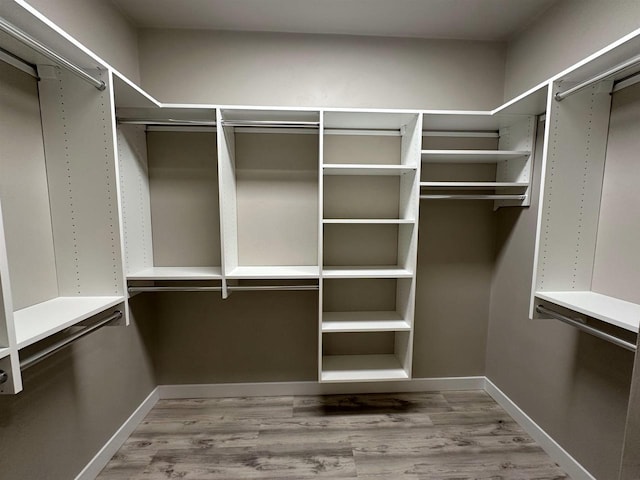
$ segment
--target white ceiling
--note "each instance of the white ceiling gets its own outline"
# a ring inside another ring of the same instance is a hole
[[[111,0],[137,27],[178,28],[302,33],[363,35],[499,41],[507,40],[549,7],[557,0]]]

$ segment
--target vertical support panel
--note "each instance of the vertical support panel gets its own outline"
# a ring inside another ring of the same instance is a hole
[[[533,163],[535,152],[536,124],[536,120],[535,116],[524,116],[523,120],[517,122],[509,126],[500,129],[499,150],[527,151],[531,152],[529,156],[516,159],[506,160],[498,163],[496,170],[496,182],[507,182],[530,183],[525,192],[526,197],[523,201],[513,200],[498,200],[494,202],[495,208],[507,206],[529,206],[531,202],[531,184]],[[509,193],[498,191],[495,193]]]
[[[218,124],[217,133],[219,181],[220,209],[220,222],[222,254],[221,258],[223,298],[227,298],[229,294],[227,288],[226,276],[238,266],[237,213],[236,179],[235,170],[235,150],[234,127],[222,127],[222,112],[218,108],[216,114]]]
[[[553,100],[547,113],[548,144],[543,175],[541,215],[538,233],[535,291],[590,290],[591,285],[606,148],[611,99],[609,93],[610,89],[597,84],[559,102]],[[551,94],[558,92],[556,83]]]
[[[52,222],[57,266],[59,292],[61,296],[100,296],[124,294],[124,279],[119,222],[111,96],[108,88],[101,92],[69,73],[56,68],[53,75],[44,77],[40,83],[40,96]],[[107,72],[95,71],[96,76],[109,83]]]
[[[324,160],[324,111],[320,111],[319,116],[319,143],[318,150],[319,154],[318,169],[318,258],[319,269],[318,310],[318,342],[317,363],[318,381],[322,380],[322,342],[323,338],[322,331],[324,293],[323,277],[324,255],[323,245],[324,229],[323,221],[324,217],[324,174],[323,170]]]
[[[117,130],[117,138],[122,219],[122,228],[124,240],[125,262],[127,274],[142,270],[153,266],[153,255],[147,152],[145,127],[134,125],[118,125]]]

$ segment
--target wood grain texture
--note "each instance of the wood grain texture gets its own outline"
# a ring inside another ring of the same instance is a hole
[[[485,392],[479,391],[283,397],[253,397],[210,399],[161,400],[116,454],[99,476],[98,480],[212,479],[289,479],[330,478],[439,480],[444,479],[536,480],[569,478],[523,430]]]

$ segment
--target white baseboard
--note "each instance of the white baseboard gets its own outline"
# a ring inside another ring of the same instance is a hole
[[[308,395],[343,394],[435,391],[468,390],[484,390],[485,377],[460,377],[413,379],[408,381],[386,382],[338,383],[296,382],[235,383],[215,384],[160,385],[157,389],[160,399],[211,398],[242,396],[263,396]]]
[[[487,378],[485,381],[485,391],[517,422],[573,480],[597,480],[586,469],[565,450],[544,430],[520,408],[503,392],[492,382]]]
[[[94,480],[111,459],[118,450],[138,426],[149,412],[155,405],[159,399],[158,388],[155,388],[106,443],[78,475],[75,480]]]

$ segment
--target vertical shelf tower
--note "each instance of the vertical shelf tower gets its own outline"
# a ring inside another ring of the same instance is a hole
[[[411,378],[419,203],[419,184],[421,116],[416,113],[325,111],[322,129],[322,201],[321,244],[322,268],[320,293],[319,379],[324,382],[404,380]]]

